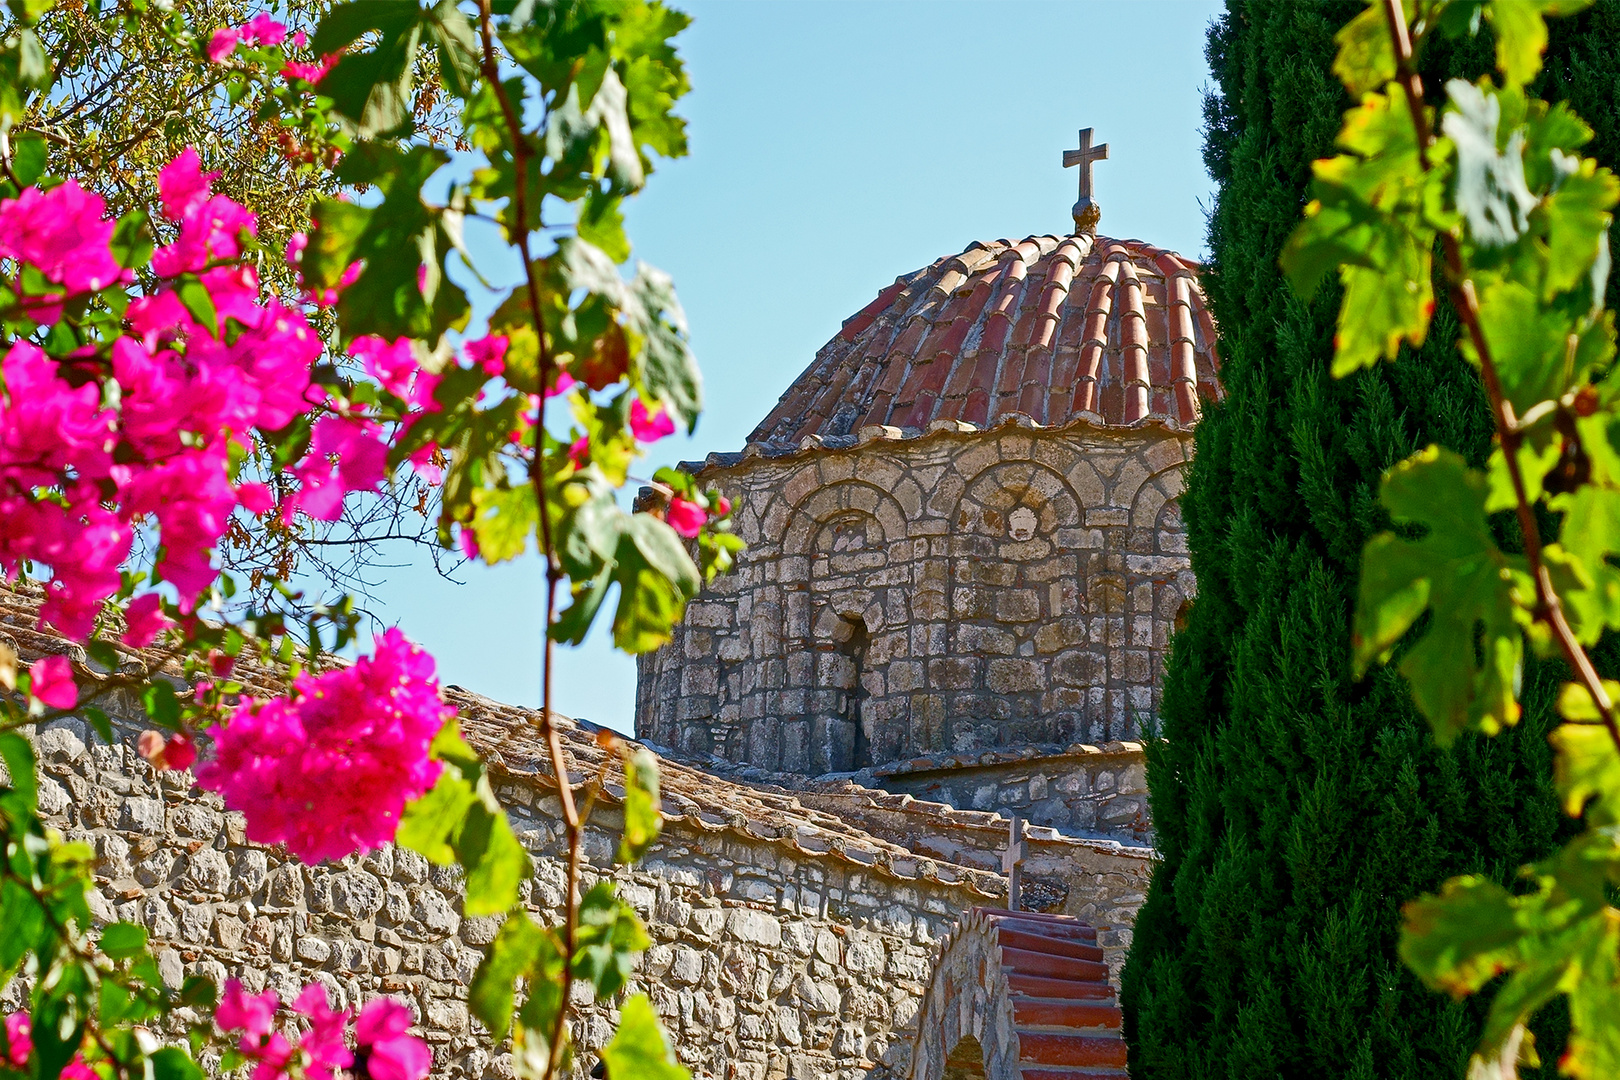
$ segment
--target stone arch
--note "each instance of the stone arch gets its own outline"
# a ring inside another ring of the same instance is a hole
[[[1080,617],[1085,508],[1064,475],[1051,466],[1028,457],[991,463],[971,475],[950,518],[947,635],[948,662],[930,666],[931,689],[942,704],[941,749],[964,752],[1002,746],[1071,742],[1079,730],[1085,696],[1070,689],[1053,692],[1055,649],[1048,626]]]
[[[813,491],[790,511],[788,524],[783,536],[782,549],[784,555],[804,555],[810,553],[811,545],[820,535],[823,526],[841,515],[864,514],[877,522],[882,531],[882,542],[886,544],[905,538],[907,532],[906,517],[899,505],[889,493],[872,484],[856,480],[835,483]]]
[[[980,1075],[990,1080],[1019,1080],[1028,1070],[1083,1067],[1088,1077],[1125,1077],[1126,1047],[1120,1032],[1121,1018],[1093,930],[1072,917],[976,908],[969,912],[943,944],[920,1009],[911,1066],[911,1080],[941,1080]]]

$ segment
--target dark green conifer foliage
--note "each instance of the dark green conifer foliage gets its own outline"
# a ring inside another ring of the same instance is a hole
[[[1347,635],[1362,545],[1385,522],[1376,500],[1382,470],[1433,441],[1483,461],[1492,431],[1475,373],[1456,355],[1457,318],[1442,304],[1426,347],[1396,363],[1337,382],[1328,375],[1337,290],[1305,305],[1284,283],[1276,260],[1305,203],[1311,160],[1330,154],[1348,99],[1330,72],[1334,33],[1362,4],[1229,0],[1229,12],[1210,29],[1208,49],[1215,85],[1206,104],[1206,162],[1219,188],[1209,223],[1210,266],[1203,282],[1220,325],[1225,404],[1206,412],[1182,505],[1200,591],[1168,662],[1160,742],[1149,752],[1149,791],[1162,860],[1137,924],[1122,990],[1133,1075],[1141,1080],[1461,1077],[1483,1013],[1477,1001],[1456,1004],[1423,988],[1395,956],[1400,904],[1457,873],[1482,870],[1506,881],[1517,867],[1548,852],[1567,827],[1550,792],[1549,708],[1562,665],[1534,664],[1526,673],[1523,724],[1500,738],[1465,737],[1450,753],[1438,750],[1393,668],[1352,682]],[[1538,96],[1567,99],[1599,134],[1588,152],[1613,169],[1620,164],[1620,0],[1558,22]],[[1490,40],[1483,38],[1423,58],[1436,93],[1444,76],[1474,77],[1492,67]],[[1542,1017],[1539,1036],[1551,1077],[1561,1036],[1559,1017]],[[1599,666],[1615,672],[1620,654],[1607,642]]]

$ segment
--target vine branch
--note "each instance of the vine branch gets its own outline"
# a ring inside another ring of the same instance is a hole
[[[1525,555],[1536,593],[1535,617],[1549,628],[1565,659],[1592,699],[1614,745],[1620,750],[1620,728],[1614,703],[1585,650],[1571,630],[1544,560],[1541,537],[1518,458],[1524,430],[1502,388],[1494,358],[1482,328],[1478,299],[1456,236],[1447,231],[1439,232],[1449,295],[1479,358],[1483,382],[1516,501],[1515,513],[1524,539]],[[1398,77],[1405,94],[1416,135],[1419,164],[1425,173],[1431,169],[1428,153],[1435,139],[1427,117],[1422,77],[1415,68],[1413,48],[1401,0],[1384,0],[1384,10],[1395,53]]]

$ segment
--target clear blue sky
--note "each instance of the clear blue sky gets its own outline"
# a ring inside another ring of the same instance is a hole
[[[1201,164],[1201,101],[1208,82],[1203,36],[1219,5],[1207,0],[1086,0],[1038,3],[995,2],[795,3],[677,1],[695,20],[680,41],[694,87],[682,110],[689,119],[690,157],[661,167],[628,215],[636,256],[672,274],[691,323],[693,345],[705,374],[707,407],[694,438],[665,439],[648,467],[735,449],[841,324],[894,278],[975,241],[1067,230],[1076,193],[1074,171],[1061,168],[1061,153],[1087,125],[1110,147],[1110,158],[1094,170],[1104,235],[1141,238],[1190,255],[1201,254],[1210,184]],[[497,568],[468,568],[461,586],[438,578],[424,558],[392,572],[380,595],[384,614],[439,657],[443,679],[505,701],[534,705],[538,700],[543,575],[537,556]],[[627,732],[633,722],[635,664],[596,637],[579,650],[561,650],[553,707]]]

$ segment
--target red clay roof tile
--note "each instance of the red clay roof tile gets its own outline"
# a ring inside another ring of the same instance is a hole
[[[959,419],[985,428],[1020,413],[1042,424],[1061,425],[1084,415],[1109,427],[1159,422],[1183,430],[1197,423],[1201,402],[1221,397],[1215,327],[1197,282],[1197,263],[1138,241],[1091,237],[1044,236],[971,245],[963,252],[900,278],[848,320],[751,435],[750,442],[795,446],[808,436],[847,436],[867,426],[887,425],[918,432],[937,419]]]

